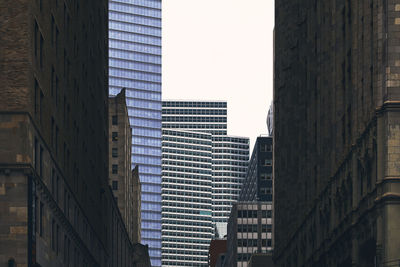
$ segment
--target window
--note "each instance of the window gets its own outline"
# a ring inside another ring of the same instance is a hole
[[[114,164],[112,166],[112,174],[118,174],[118,165]]]
[[[118,119],[117,115],[113,115],[112,118],[112,125],[117,125],[118,123]]]
[[[112,181],[112,189],[114,190],[118,190],[118,181]]]
[[[39,161],[39,174],[42,179],[43,177],[43,147],[41,146],[40,145]]]
[[[270,159],[265,159],[264,166],[272,166],[272,160]]]
[[[112,132],[112,141],[117,141],[118,139],[118,132]]]
[[[39,86],[37,81],[35,78],[34,85],[34,112],[36,116],[38,112],[38,102],[37,102],[39,90]]]
[[[118,157],[118,149],[116,148],[112,148],[112,157]]]
[[[43,236],[43,217],[44,205],[41,201],[40,203],[39,212],[39,235],[42,236]]]
[[[51,228],[51,246],[54,251],[56,246],[55,244],[56,240],[55,235],[55,221],[53,218]]]

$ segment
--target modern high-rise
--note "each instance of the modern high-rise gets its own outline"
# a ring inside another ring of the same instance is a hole
[[[161,266],[161,0],[109,0],[109,95],[117,95],[122,87],[126,87],[126,99],[132,132],[132,168],[139,165],[139,175],[142,186],[142,200],[141,207],[142,231],[141,235],[142,243],[149,245],[149,252],[153,266]]]
[[[244,201],[239,201],[233,204],[228,224],[227,245],[227,251],[224,266],[231,267],[247,267],[251,256],[255,253],[272,253],[272,202]]]
[[[108,70],[107,23],[108,0],[82,1],[63,1],[2,0],[0,6],[0,215],[0,266],[133,266],[135,248],[130,240],[116,202],[108,183],[108,89],[107,74]]]
[[[215,238],[224,238],[227,234],[227,226],[232,204],[238,200],[241,188],[246,176],[247,168],[249,161],[249,139],[245,137],[223,136],[213,136],[213,210],[213,221],[215,225]]]
[[[400,53],[399,45],[400,31],[400,0],[358,0],[344,1],[276,0],[275,4],[274,113],[274,178],[275,232],[274,255],[277,266],[342,266],[394,266],[400,262],[400,230],[399,225],[400,203]]]
[[[210,133],[185,131],[169,129],[163,129],[162,158],[162,252],[162,266],[208,266],[208,248],[213,235],[212,212],[212,139]]]
[[[209,134],[211,141],[212,195],[212,217],[214,236],[221,237],[226,236],[226,230],[230,209],[233,203],[237,200],[242,182],[246,174],[249,155],[249,139],[244,137],[227,136],[227,103],[223,101],[163,101],[163,131],[168,130],[172,130],[191,133],[205,133]]]
[[[256,142],[253,149],[251,158],[249,162],[246,178],[243,182],[242,188],[240,192],[239,201],[255,201],[272,202],[273,198],[273,138],[268,136],[258,136]]]

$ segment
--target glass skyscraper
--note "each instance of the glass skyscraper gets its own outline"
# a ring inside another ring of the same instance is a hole
[[[132,129],[132,168],[139,164],[139,173],[142,189],[141,219],[142,219],[141,243],[149,245],[149,253],[151,258],[152,266],[161,266],[161,0],[109,0],[109,95],[117,95],[122,87],[126,87],[126,96],[129,116]]]

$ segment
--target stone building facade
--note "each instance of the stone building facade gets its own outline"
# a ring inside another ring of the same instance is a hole
[[[400,260],[400,230],[399,226],[400,202],[400,58],[399,42],[400,20],[400,0],[340,0],[330,1],[308,0],[277,0],[275,13],[274,86],[274,144],[277,148],[274,155],[275,231],[274,257],[277,266],[368,266],[390,266]]]
[[[132,135],[131,130],[126,103],[125,92],[123,88],[117,96],[109,98],[109,166],[109,182],[128,231],[129,235],[133,243],[140,243],[140,240],[133,240],[133,232],[138,229],[134,227],[134,209],[138,207],[134,207],[134,192],[139,190],[134,188],[134,183],[132,175],[131,164]]]
[[[108,1],[102,0],[79,1],[75,0],[22,0],[18,1],[4,0],[0,4],[0,180],[0,266],[132,266],[134,247],[130,241],[120,213],[108,184],[108,136],[107,19]]]

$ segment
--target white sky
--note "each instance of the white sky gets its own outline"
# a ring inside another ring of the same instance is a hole
[[[273,39],[274,7],[273,0],[164,0],[162,9],[163,15],[162,35],[163,41],[163,86],[162,90],[163,99],[196,100],[226,100],[228,104],[228,134],[233,135],[250,137],[252,150],[256,137],[267,133],[266,118],[269,106],[272,100],[273,82]]]

